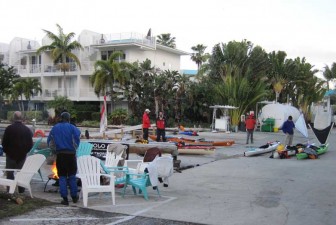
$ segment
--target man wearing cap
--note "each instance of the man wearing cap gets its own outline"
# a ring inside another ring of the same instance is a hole
[[[143,115],[142,121],[143,135],[143,139],[148,141],[148,130],[150,126],[150,122],[149,115],[147,115],[151,112],[150,111],[149,109],[146,109]]]
[[[76,178],[77,167],[76,156],[76,150],[79,145],[80,141],[80,130],[75,126],[70,123],[70,114],[67,112],[61,112],[61,122],[57,123],[51,130],[48,137],[47,142],[49,147],[56,151],[56,166],[59,178],[59,182],[60,192],[62,199],[61,204],[65,205],[69,205],[68,196],[68,183],[70,187],[70,194],[74,203],[78,202],[78,190]]]

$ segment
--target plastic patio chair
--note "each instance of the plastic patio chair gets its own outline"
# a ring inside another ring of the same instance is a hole
[[[38,147],[42,140],[42,136],[41,138],[37,139],[30,151],[27,154],[28,156],[36,154],[41,154],[37,151],[39,151],[38,148]],[[42,174],[40,169],[39,168],[38,172],[42,181],[44,181],[43,178]],[[43,155],[45,155],[47,157],[44,153]]]
[[[118,166],[119,162],[123,160],[123,156],[125,149],[118,151],[118,155],[116,151],[110,151],[109,147],[111,147],[111,145],[109,145],[106,151],[106,155],[105,162],[101,161],[100,162],[103,171],[108,174],[116,176],[115,177],[115,184],[124,184],[126,180],[126,173],[128,173],[129,172],[128,167],[120,166]]]
[[[139,190],[139,194],[143,194],[143,197],[147,200],[148,200],[148,196],[147,187],[152,186],[151,181],[150,183],[149,175],[146,173],[139,174],[131,173],[127,173],[126,175],[126,179],[123,191],[122,197],[126,196],[125,195],[125,192],[128,185],[131,185],[134,195],[138,194],[137,193],[137,187]],[[159,187],[156,187],[156,190],[159,197],[160,197]]]
[[[0,185],[9,186],[9,193],[12,194],[14,193],[17,186],[26,187],[29,191],[31,198],[33,198],[30,183],[34,174],[38,172],[38,171],[46,159],[45,155],[39,154],[34,154],[36,155],[31,155],[27,157],[23,166],[21,170],[4,169],[3,171],[18,171],[16,172],[14,180],[7,179],[3,178],[0,178]]]
[[[80,143],[77,149],[76,154],[77,157],[91,155],[92,150],[93,148],[93,144],[92,144],[88,142],[80,142]]]
[[[115,205],[115,190],[114,183],[115,177],[112,175],[106,174],[102,174],[101,172],[100,159],[97,158],[93,156],[89,156],[87,155],[85,156],[77,157],[78,175],[81,180],[82,184],[83,202],[84,206],[87,207],[88,201],[88,194],[91,192],[99,192],[97,193],[106,192],[110,192],[112,196],[112,204]],[[109,177],[110,181],[109,185],[101,185],[100,180],[101,176]]]

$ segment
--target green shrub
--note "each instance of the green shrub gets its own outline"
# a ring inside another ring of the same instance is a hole
[[[91,119],[94,121],[100,121],[100,112],[92,112],[91,115]]]
[[[36,122],[44,120],[43,119],[43,112],[41,111],[26,111],[28,112],[24,112],[24,116],[25,120],[30,121],[30,122],[34,119],[36,119]]]
[[[76,107],[77,115],[77,120],[78,122],[86,120],[92,120],[92,112],[90,111],[79,111]]]
[[[81,126],[88,127],[99,127],[100,126],[100,122],[98,121],[88,121],[86,120],[81,122]]]
[[[110,121],[110,124],[117,125],[125,124],[125,123],[127,119],[128,113],[127,115],[127,110],[125,109],[120,108],[115,110],[108,116],[108,120]]]
[[[43,112],[41,111],[28,111],[26,112],[22,112],[23,116],[23,120],[24,120],[29,123],[32,123],[32,121],[35,117],[36,121],[42,121],[43,119]],[[7,114],[7,120],[12,121],[13,119],[13,115],[15,111],[8,111]]]
[[[132,125],[130,126],[138,125],[142,123],[142,120],[138,117],[133,115],[129,115],[126,122],[127,125]]]

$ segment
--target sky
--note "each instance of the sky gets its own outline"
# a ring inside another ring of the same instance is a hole
[[[84,30],[89,30],[105,34],[127,32],[134,32],[146,34],[151,27],[154,36],[164,33],[169,33],[176,38],[177,49],[192,52],[191,47],[200,44],[207,46],[206,52],[210,53],[214,45],[218,43],[227,43],[231,41],[241,41],[245,39],[263,48],[268,52],[281,50],[287,52],[287,58],[305,57],[307,62],[315,66],[314,68],[322,71],[326,65],[330,66],[336,59],[336,7],[336,0],[208,0],[204,1],[196,0],[172,0],[168,1],[156,0],[125,0],[121,1],[103,0],[90,1],[86,0],[59,0],[55,1],[41,0],[0,0],[1,11],[0,16],[0,42],[9,43],[15,37],[19,37],[41,41],[45,34],[42,29],[57,33],[56,24],[60,25],[65,33],[74,32],[78,35]],[[190,56],[183,56],[181,62],[181,69],[197,69],[196,64],[190,60]]]

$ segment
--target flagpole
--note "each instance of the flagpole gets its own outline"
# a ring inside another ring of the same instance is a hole
[[[105,93],[104,98],[103,105],[101,110],[100,127],[100,132],[103,133],[103,139],[106,139],[106,134],[105,132],[107,128],[107,114],[106,99],[106,95]]]

